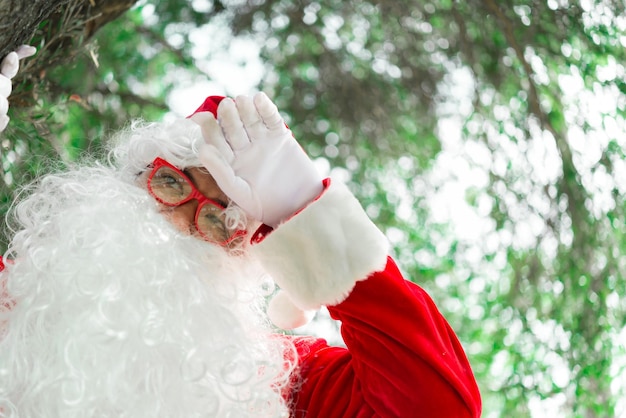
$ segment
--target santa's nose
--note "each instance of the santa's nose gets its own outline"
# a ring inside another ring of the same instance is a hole
[[[176,228],[185,233],[195,233],[195,216],[198,205],[198,202],[195,198],[183,204],[170,209],[168,218]]]

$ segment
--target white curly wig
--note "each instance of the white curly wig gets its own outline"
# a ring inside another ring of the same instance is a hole
[[[197,147],[202,139],[200,127],[189,118],[166,123],[148,123],[140,121],[136,121],[127,129],[119,132],[112,141],[111,159],[122,171],[133,175],[141,171],[157,157],[164,158],[172,164],[182,169],[189,167],[197,167],[202,166],[197,156]]]
[[[12,208],[12,224],[18,227],[5,258],[9,261],[0,278],[0,417],[277,417],[289,415],[282,395],[294,367],[294,348],[282,338],[273,336],[263,313],[263,300],[274,288],[257,263],[244,253],[234,256],[225,250],[178,231],[159,213],[153,198],[135,182],[136,176],[158,155],[180,167],[198,166],[193,145],[201,139],[199,128],[188,119],[168,124],[136,124],[120,135],[107,164],[94,164],[43,177],[29,194]]]

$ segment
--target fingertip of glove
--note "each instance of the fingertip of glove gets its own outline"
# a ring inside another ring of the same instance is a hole
[[[21,59],[29,57],[33,55],[37,52],[37,50],[34,46],[28,45],[21,45],[17,50],[16,52],[18,56],[19,59]]]
[[[0,66],[0,73],[1,73],[10,79],[14,77],[17,73],[19,65],[19,58],[17,52],[13,51],[8,54],[3,60]]]
[[[271,106],[273,103],[269,98],[265,92],[261,91],[254,95],[253,99],[254,105],[260,108],[260,107],[264,107]]]
[[[208,123],[215,120],[215,119],[214,115],[210,112],[196,112],[188,118],[199,125],[202,125]]]
[[[268,128],[271,129],[283,129],[288,128],[285,123],[275,103],[263,92],[260,92],[255,95],[254,100],[255,106],[259,114]]]
[[[244,95],[240,95],[235,98],[235,101],[237,108],[240,112],[244,111],[255,111],[253,99],[252,97]]]
[[[239,103],[243,101],[246,101],[251,100],[250,96],[244,95],[237,95],[234,100],[236,102],[234,103]]]
[[[221,112],[232,109],[236,108],[236,104],[234,100],[230,97],[226,97],[219,103],[217,112],[218,116],[218,120]]]
[[[264,91],[260,91],[256,93],[255,92],[254,99],[257,100],[269,100],[269,98],[265,92]]]

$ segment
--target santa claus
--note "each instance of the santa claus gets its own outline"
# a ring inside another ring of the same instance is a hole
[[[85,164],[43,177],[14,204],[9,222],[14,232],[0,277],[0,416],[13,417],[416,417],[479,417],[480,395],[462,346],[430,298],[419,286],[405,280],[389,255],[386,238],[371,221],[345,185],[322,179],[283,121],[275,105],[263,92],[249,97],[209,97],[191,117],[168,123],[137,123],[117,136],[106,162]],[[326,306],[332,318],[340,322],[344,346],[334,347],[319,338],[290,336],[280,330],[299,326],[319,307]],[[14,56],[2,70],[5,85],[18,65]]]

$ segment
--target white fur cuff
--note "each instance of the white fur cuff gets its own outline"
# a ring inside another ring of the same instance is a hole
[[[317,309],[322,305],[334,305],[344,300],[358,281],[366,279],[371,273],[384,269],[388,253],[388,242],[384,235],[368,217],[357,200],[344,184],[334,182],[318,200],[312,203],[297,215],[281,225],[261,242],[252,248],[278,285],[289,294],[289,299],[299,308],[304,310]]]

